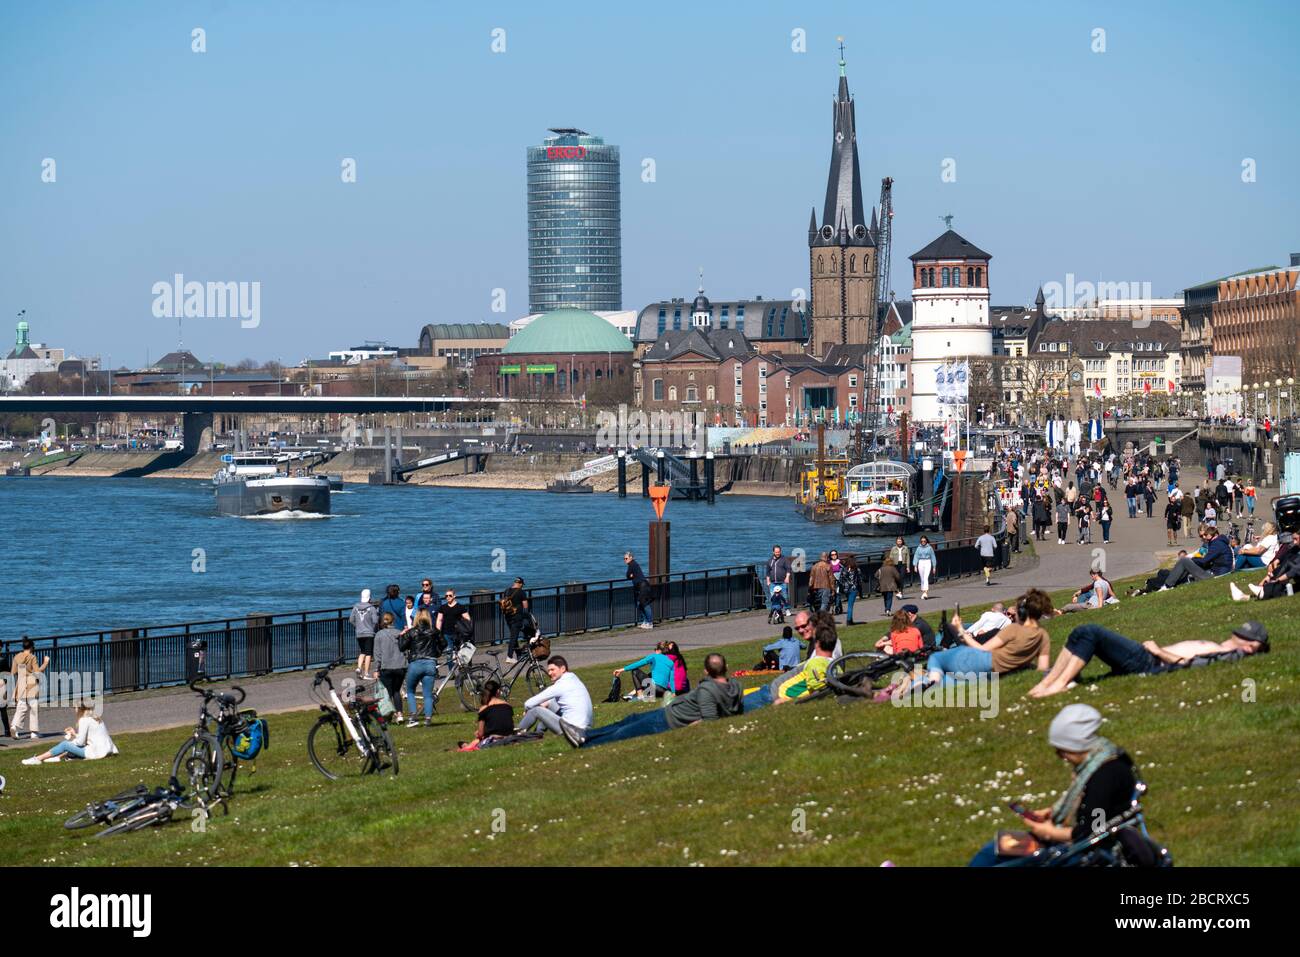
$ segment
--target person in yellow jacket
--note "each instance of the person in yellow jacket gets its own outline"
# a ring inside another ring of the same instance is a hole
[[[746,691],[743,704],[746,713],[769,704],[779,704],[800,699],[826,687],[826,673],[836,646],[837,636],[831,627],[818,630],[814,652],[798,669],[786,672],[766,685]]]

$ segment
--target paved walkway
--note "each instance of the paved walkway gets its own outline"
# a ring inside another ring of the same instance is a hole
[[[1163,497],[1156,503],[1150,520],[1140,511],[1137,519],[1129,519],[1121,492],[1109,494],[1117,508],[1110,546],[1101,545],[1100,525],[1095,528],[1092,545],[1075,545],[1073,529],[1066,545],[1058,545],[1053,524],[1051,538],[1034,544],[1038,557],[1030,557],[1026,549],[1013,557],[1012,567],[994,573],[991,586],[985,586],[980,574],[933,584],[929,602],[920,602],[916,585],[905,590],[906,600],[925,605],[923,612],[933,617],[959,603],[970,607],[998,600],[1011,600],[1030,587],[1055,589],[1086,584],[1094,553],[1104,558],[1106,575],[1113,580],[1149,573],[1176,550],[1168,547],[1162,515]],[[683,651],[748,642],[774,633],[763,612],[753,612],[662,625],[650,632],[632,628],[607,634],[556,641],[552,651],[563,654],[574,668],[603,664],[617,665],[643,656],[662,637],[677,641]],[[197,714],[198,698],[187,689],[173,688],[111,696],[108,719],[112,733],[192,726]],[[263,713],[315,709],[309,698],[310,671],[237,680],[249,694],[246,705]],[[51,746],[73,718],[70,709],[52,708],[41,712],[42,743],[0,738],[0,747],[39,744]],[[854,613],[856,622],[886,622],[879,596],[859,601]],[[456,713],[460,707],[454,693],[443,696],[443,708]],[[1203,470],[1188,473],[1181,485],[1205,479]],[[752,666],[753,661],[728,662],[734,669]]]

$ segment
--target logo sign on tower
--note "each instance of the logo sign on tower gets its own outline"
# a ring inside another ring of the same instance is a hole
[[[584,159],[587,151],[585,147],[581,146],[551,146],[546,148],[547,160],[568,159]]]

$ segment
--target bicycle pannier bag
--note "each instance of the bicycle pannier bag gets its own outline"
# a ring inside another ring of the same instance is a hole
[[[269,728],[265,719],[258,717],[255,710],[246,710],[239,713],[244,726],[243,730],[236,734],[232,746],[232,752],[238,760],[249,761],[255,759],[262,750],[269,747]]]

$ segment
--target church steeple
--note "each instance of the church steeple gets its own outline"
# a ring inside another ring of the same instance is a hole
[[[841,217],[847,224],[848,245],[871,246],[875,244],[868,229],[863,200],[856,138],[855,105],[848,88],[842,42],[840,48],[840,73],[838,91],[833,106],[833,139],[831,159],[824,205],[820,241],[825,244],[842,244],[837,234]]]

